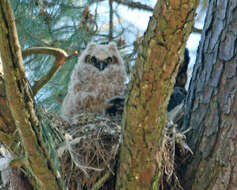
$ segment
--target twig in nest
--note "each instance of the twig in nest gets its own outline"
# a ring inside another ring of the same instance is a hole
[[[163,141],[161,151],[162,163],[162,169],[166,177],[166,182],[169,183],[173,182],[178,189],[183,189],[175,172],[175,165],[176,149],[176,145],[180,145],[178,146],[184,154],[186,150],[192,154],[193,154],[192,151],[186,143],[185,141],[186,139],[185,133],[189,131],[179,132],[177,128],[177,124],[175,124],[171,121],[170,120],[165,128]]]
[[[93,186],[91,190],[96,190],[100,189],[100,188],[109,178],[112,174],[111,171],[107,171],[104,176],[100,178],[101,179],[97,181]]]
[[[81,114],[74,120],[77,120],[76,124],[66,129],[66,133],[65,137],[66,145],[60,148],[62,164],[62,169],[65,180],[69,181],[69,187],[84,187],[88,189],[96,189],[106,181],[113,173],[114,163],[116,162],[115,157],[117,155],[117,151],[121,141],[121,127],[107,118],[100,115]],[[70,163],[74,163],[75,167],[73,169],[72,175],[69,180],[67,175],[71,170]]]

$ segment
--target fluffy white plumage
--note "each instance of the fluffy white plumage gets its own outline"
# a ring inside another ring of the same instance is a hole
[[[68,93],[64,99],[62,106],[62,117],[66,120],[71,122],[77,115],[83,112],[98,113],[104,113],[106,106],[106,100],[107,100],[122,93],[124,89],[126,76],[122,59],[118,51],[115,43],[112,42],[107,45],[98,45],[94,43],[90,43],[85,50],[81,55],[72,73],[71,78],[68,89]],[[93,61],[96,57],[97,62],[102,62],[106,63],[106,67],[102,70],[98,69],[97,65],[93,64]]]

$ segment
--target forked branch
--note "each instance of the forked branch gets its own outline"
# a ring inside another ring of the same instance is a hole
[[[55,57],[55,60],[53,65],[46,75],[43,76],[40,80],[36,81],[35,82],[32,88],[33,95],[35,96],[40,89],[49,81],[64,63],[65,61],[78,54],[76,50],[72,55],[68,55],[64,50],[58,48],[46,47],[34,47],[22,51],[22,54],[23,58],[24,58],[33,54],[44,54],[51,55]]]

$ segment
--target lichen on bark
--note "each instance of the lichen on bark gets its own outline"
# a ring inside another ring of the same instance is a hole
[[[123,131],[124,139],[120,156],[120,165],[119,172],[117,176],[117,189],[159,189],[159,184],[157,184],[161,175],[159,175],[159,147],[161,147],[163,129],[166,123],[165,118],[166,109],[172,90],[178,68],[178,64],[183,54],[185,43],[192,27],[196,8],[198,1],[178,0],[159,0],[154,9],[153,16],[150,21],[149,25],[139,49],[137,61],[133,69],[126,102],[123,123]]]

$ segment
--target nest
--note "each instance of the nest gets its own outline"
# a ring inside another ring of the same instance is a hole
[[[45,121],[45,115],[43,120],[44,125],[43,128],[47,128],[48,132],[52,134],[57,152],[57,158],[60,164],[59,170],[69,190],[86,189],[91,189],[93,190],[102,188],[103,190],[114,189],[115,177],[115,167],[118,160],[118,151],[122,137],[120,125],[109,118],[99,115],[85,113],[81,114],[74,118],[74,124],[70,124],[50,113],[46,113],[49,123]],[[167,190],[173,187],[177,189],[182,189],[179,179],[179,174],[177,173],[179,165],[187,156],[188,152],[192,153],[185,141],[185,134],[187,131],[180,133],[177,128],[177,125],[170,121],[165,128],[163,140],[160,153],[157,162],[162,173],[161,177],[162,181],[161,185],[163,189]],[[176,123],[180,121],[178,120],[173,118]],[[178,112],[174,113],[176,119],[176,118]],[[50,140],[48,144],[52,144]]]
[[[186,143],[186,135],[185,135],[189,130],[183,131],[185,132],[180,132],[177,128],[177,124],[175,124],[171,121],[172,122],[168,122],[164,130],[163,143],[162,141],[161,149],[158,162],[159,162],[160,168],[162,174],[161,183],[161,189],[168,190],[168,189],[172,189],[183,190],[181,183],[179,179],[182,174],[178,172],[187,159],[189,154],[193,154],[191,150],[187,144]]]
[[[164,127],[163,140],[161,146],[160,153],[157,161],[162,174],[161,181],[162,179],[161,185],[161,189],[167,190],[172,189],[183,190],[180,180],[179,180],[182,176],[182,169],[188,157],[193,153],[189,146],[187,145],[186,140],[186,133],[190,131],[190,128],[184,131],[180,131],[179,129],[183,122],[184,106],[183,102],[169,112],[168,111],[166,116],[167,122],[165,129]]]
[[[121,127],[114,122],[107,118],[101,116],[90,114],[81,114],[76,117],[77,123],[71,126],[64,129],[64,134],[65,140],[57,149],[58,154],[60,158],[61,168],[61,172],[66,183],[69,189],[96,189],[94,187],[104,183],[99,181],[105,176],[104,182],[107,178],[114,174],[113,172],[116,161],[116,157],[121,140]]]
[[[37,108],[37,114],[40,119],[44,139],[50,151],[50,154],[65,183],[69,190],[86,189],[99,189],[99,187],[103,185],[103,189],[106,189],[104,184],[110,178],[115,179],[113,170],[116,164],[116,157],[122,139],[121,132],[121,127],[116,123],[117,121],[102,115],[86,113],[79,114],[74,119],[73,124],[66,122],[60,117],[54,114],[48,112],[43,108]],[[108,189],[113,189],[109,187],[115,184],[108,184]]]

